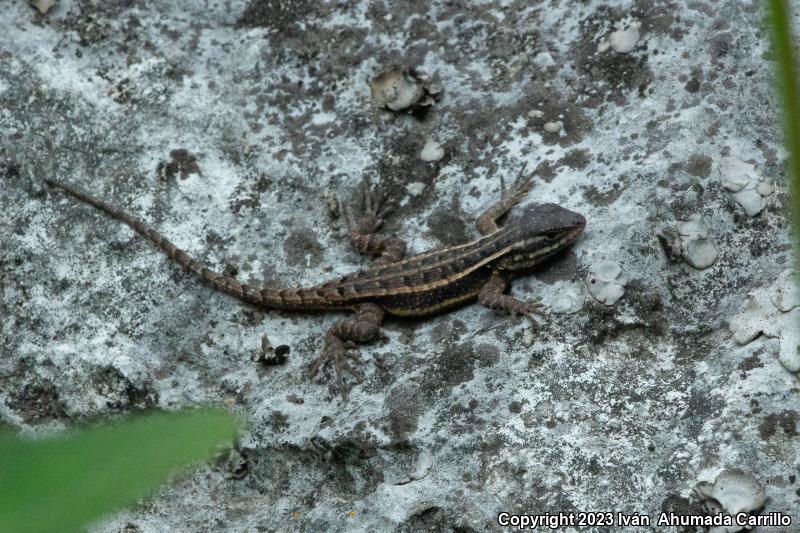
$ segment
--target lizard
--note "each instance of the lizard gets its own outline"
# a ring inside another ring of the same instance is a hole
[[[407,244],[402,240],[377,233],[393,208],[385,203],[385,195],[374,193],[365,183],[361,188],[361,217],[356,223],[345,213],[349,239],[358,252],[375,259],[374,266],[314,286],[295,288],[288,288],[242,283],[233,277],[219,273],[190,256],[144,222],[100,199],[59,181],[46,179],[47,183],[123,222],[151,241],[173,261],[217,290],[259,307],[290,311],[352,311],[356,317],[335,322],[326,332],[322,352],[310,365],[308,375],[313,380],[327,360],[333,363],[337,389],[346,394],[342,372],[347,372],[360,382],[364,375],[353,365],[360,362],[355,347],[379,339],[381,325],[385,316],[418,317],[442,313],[475,300],[493,310],[515,315],[539,314],[542,306],[537,300],[522,301],[506,293],[513,278],[528,272],[548,258],[571,245],[587,226],[584,216],[553,203],[532,204],[525,207],[520,217],[501,226],[497,223],[526,195],[533,184],[532,178],[520,172],[509,190],[500,177],[501,198],[478,216],[475,225],[481,237],[469,243],[427,251],[404,259]]]

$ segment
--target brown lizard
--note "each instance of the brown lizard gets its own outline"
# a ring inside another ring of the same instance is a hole
[[[358,223],[352,224],[348,219],[350,241],[360,253],[377,258],[375,266],[319,285],[301,288],[282,288],[242,283],[234,278],[216,272],[191,257],[145,223],[99,199],[60,182],[45,180],[50,184],[122,221],[157,245],[171,259],[218,290],[260,307],[287,310],[347,310],[355,312],[355,318],[336,322],[327,330],[323,351],[310,367],[310,377],[314,377],[327,359],[333,361],[338,389],[344,391],[342,376],[343,369],[360,380],[362,374],[347,360],[358,361],[358,356],[350,348],[378,339],[384,315],[422,316],[443,312],[475,299],[485,306],[506,313],[527,315],[538,312],[540,305],[537,301],[521,301],[505,293],[512,278],[531,269],[572,243],[585,228],[586,222],[583,216],[552,203],[528,206],[519,218],[499,228],[497,223],[530,189],[532,180],[520,174],[508,192],[501,177],[501,199],[490,207],[477,219],[476,226],[482,237],[469,243],[426,252],[404,259],[406,243],[399,239],[381,236],[377,232],[391,208],[383,207],[383,199],[363,186],[363,215]]]

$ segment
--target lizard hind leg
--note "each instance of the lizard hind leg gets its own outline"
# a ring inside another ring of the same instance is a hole
[[[363,375],[359,370],[350,364],[350,362],[359,363],[360,359],[357,354],[352,351],[358,344],[368,343],[377,339],[380,334],[380,326],[383,320],[384,312],[382,308],[375,304],[366,303],[358,305],[355,318],[334,323],[326,333],[324,346],[321,354],[312,364],[309,370],[309,377],[313,379],[328,360],[332,362],[335,373],[337,390],[343,394],[347,394],[342,374],[346,371],[354,376],[358,382],[362,381]]]

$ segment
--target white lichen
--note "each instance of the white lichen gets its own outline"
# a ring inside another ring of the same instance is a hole
[[[544,130],[550,133],[556,133],[560,132],[563,126],[562,121],[552,121],[546,122],[543,126]]]
[[[720,177],[724,188],[729,191],[732,199],[744,209],[748,216],[754,217],[766,207],[766,198],[774,192],[774,181],[770,178],[765,178],[759,170],[752,164],[737,158],[728,156],[722,158],[720,166]]]
[[[558,314],[570,314],[575,313],[581,310],[585,304],[586,294],[583,284],[576,282],[564,282],[558,289],[550,304],[551,311]]]
[[[411,68],[404,68],[393,66],[374,77],[371,83],[371,95],[374,104],[379,107],[383,107],[396,112],[403,111],[413,112],[425,107],[433,105],[440,94],[442,89],[440,84],[431,81],[423,74]]]
[[[634,21],[625,28],[616,30],[609,35],[608,40],[610,47],[617,53],[629,53],[634,49],[640,38],[640,31],[641,23],[638,21]]]
[[[641,26],[641,22],[630,18],[626,18],[618,23],[615,30],[610,33],[598,43],[598,52],[603,53],[610,49],[617,53],[624,54],[629,53],[635,48],[641,37],[640,30]]]
[[[797,277],[790,269],[785,269],[779,276],[773,286],[773,293],[771,299],[776,308],[783,312],[788,312],[800,305],[800,290],[798,290]]]
[[[752,513],[763,508],[766,502],[766,494],[763,488],[752,474],[739,469],[728,469],[722,471],[712,483],[705,481],[698,483],[694,488],[695,492],[702,498],[708,512],[712,514],[722,513],[735,516],[739,513]],[[744,530],[743,526],[734,525],[732,526],[713,526],[708,533],[732,533]]]
[[[421,450],[416,460],[409,473],[410,480],[418,480],[426,477],[433,465],[433,461],[431,455],[425,450]]]
[[[536,339],[536,336],[532,327],[526,327],[523,331],[522,344],[527,348],[531,347],[534,343]]]
[[[699,215],[693,215],[687,220],[679,221],[678,226],[678,232],[680,239],[681,257],[691,266],[698,269],[704,269],[709,267],[715,262],[718,255],[715,241],[710,235],[708,229]]]
[[[778,361],[789,371],[795,373],[800,371],[800,307],[797,300],[797,289],[793,285],[793,276],[786,269],[771,286],[760,288],[748,294],[738,311],[729,321],[729,327],[736,342],[741,345],[748,344],[761,335],[779,339]]]
[[[416,181],[410,183],[406,185],[406,189],[410,195],[414,196],[418,196],[422,194],[426,188],[426,184],[423,182]]]
[[[55,3],[55,0],[29,0],[29,3],[35,7],[41,14],[46,14],[52,7]]]
[[[425,450],[421,450],[415,462],[410,469],[407,477],[396,483],[396,485],[403,485],[418,480],[422,479],[427,476],[433,465],[432,455]]]
[[[428,162],[432,162],[440,160],[444,155],[445,152],[443,147],[439,143],[432,140],[428,140],[425,144],[420,154],[420,158],[424,161]]]
[[[607,260],[602,260],[590,267],[587,282],[588,289],[591,295],[597,300],[606,305],[612,305],[618,301],[624,294],[624,288],[628,280],[621,267],[618,263]]]

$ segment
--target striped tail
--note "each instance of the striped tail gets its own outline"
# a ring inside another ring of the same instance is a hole
[[[283,289],[268,287],[260,287],[250,284],[243,284],[234,278],[217,272],[191,257],[145,223],[99,199],[55,180],[45,179],[48,184],[61,189],[74,198],[98,208],[112,217],[123,222],[158,246],[172,260],[219,291],[228,294],[246,302],[260,306],[285,309],[323,309],[335,306],[316,289]]]

